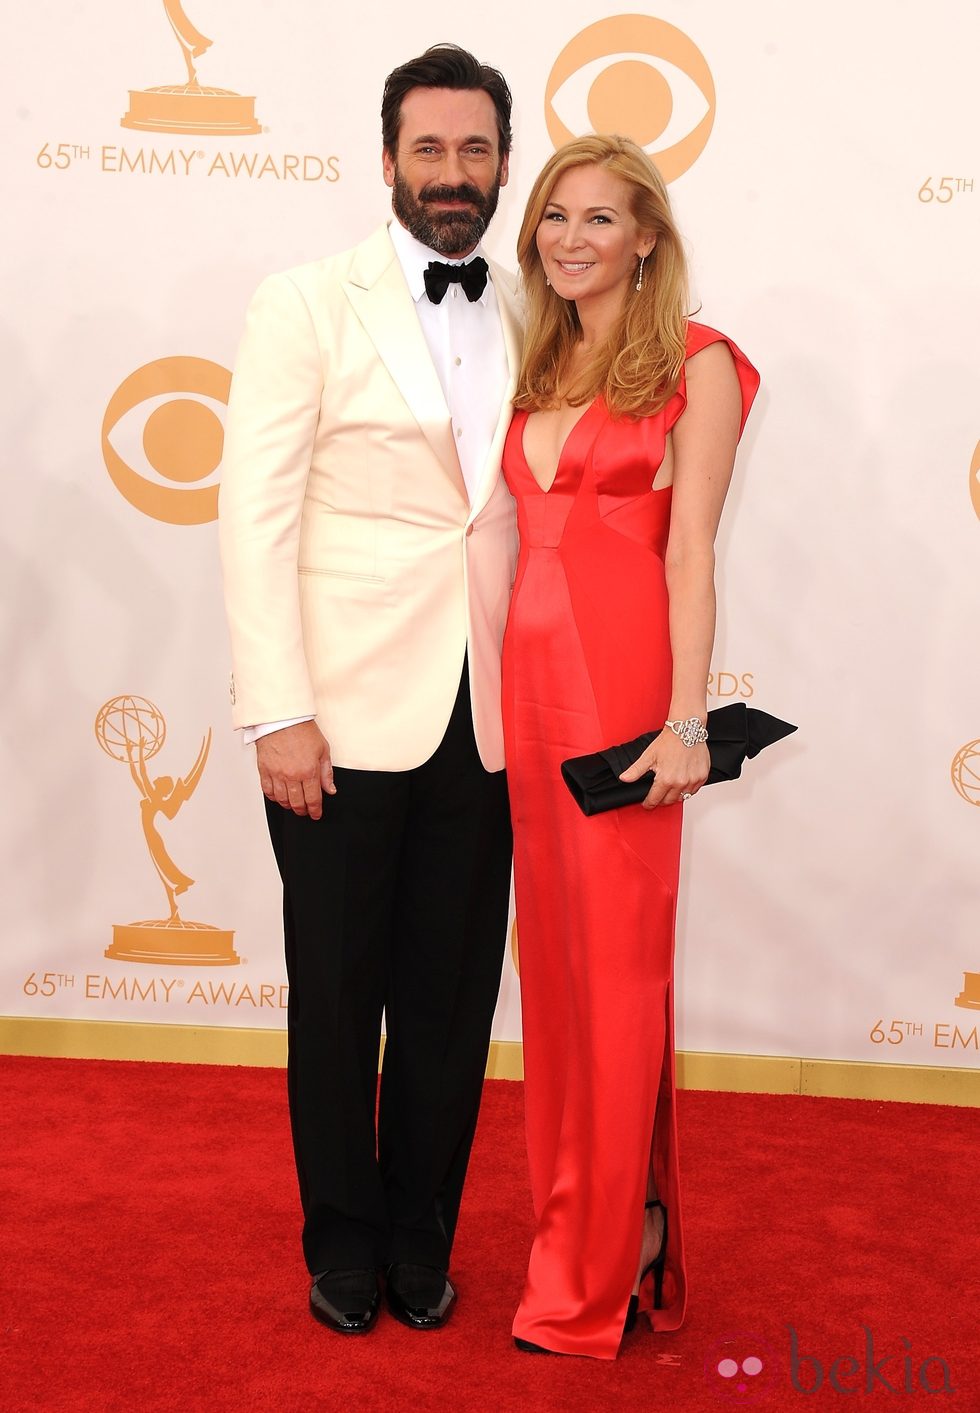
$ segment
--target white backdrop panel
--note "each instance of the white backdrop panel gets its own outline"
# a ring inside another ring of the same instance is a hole
[[[719,547],[719,626],[711,703],[744,699],[800,723],[800,733],[754,763],[739,784],[703,794],[688,811],[678,948],[680,1045],[696,1050],[975,1065],[980,984],[979,761],[950,779],[953,757],[980,736],[980,667],[974,645],[980,490],[967,479],[979,439],[976,258],[979,204],[973,70],[980,20],[957,0],[939,0],[925,21],[910,4],[665,3],[647,14],[683,32],[703,54],[715,87],[713,126],[703,150],[671,183],[705,321],[730,332],[762,370],[763,389],[741,451]],[[214,46],[197,61],[201,82],[252,97],[260,132],[219,136],[123,128],[131,91],[184,82],[184,63],[159,0],[84,6],[37,0],[6,55],[7,140],[0,149],[8,212],[3,231],[8,288],[1,317],[7,506],[1,527],[5,625],[3,888],[7,924],[0,967],[0,1011],[20,1015],[282,1027],[284,998],[277,886],[251,760],[228,727],[227,658],[212,521],[174,525],[125,500],[105,467],[100,434],[109,399],[132,373],[180,356],[230,368],[248,296],[264,273],[352,245],[386,216],[378,116],[383,75],[427,44],[450,37],[503,68],[515,92],[515,157],[488,247],[510,265],[524,198],[551,146],[544,99],[552,66],[567,43],[601,19],[621,51],[596,43],[590,74],[637,56],[679,86],[676,46],[638,55],[635,23],[581,0],[539,19],[507,0],[490,17],[432,0],[424,16],[373,2],[338,12],[305,0],[196,0],[186,8]],[[92,727],[100,707],[119,694],[149,698],[166,718],[167,740],[146,766],[151,790],[187,779],[208,730],[214,737],[196,789],[156,818],[158,856],[196,880],[178,899],[181,915],[233,935],[222,967],[105,957],[117,925],[168,917],[129,765],[101,751]],[[218,481],[201,460],[209,414],[176,404],[223,405],[199,382],[163,389],[138,379],[152,400],[128,408],[109,437],[146,484],[187,496]],[[520,1037],[518,979],[507,956],[495,1035]],[[588,128],[588,83],[561,99],[564,121]],[[673,123],[708,101],[675,86]]]

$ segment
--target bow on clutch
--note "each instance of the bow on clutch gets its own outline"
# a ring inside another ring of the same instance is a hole
[[[651,776],[647,774],[632,782],[623,782],[617,777],[634,762],[659,734],[659,730],[646,733],[630,741],[592,754],[566,760],[561,765],[562,775],[570,791],[584,814],[591,815],[645,800],[651,785]],[[739,778],[744,760],[753,758],[763,749],[795,731],[797,727],[743,703],[736,703],[709,711],[707,716],[708,746],[711,763],[706,785]]]

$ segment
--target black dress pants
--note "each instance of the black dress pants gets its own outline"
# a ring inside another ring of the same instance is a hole
[[[284,887],[284,929],[288,980],[288,1090],[294,1148],[304,1215],[303,1250],[311,1273],[408,1261],[448,1269],[464,1178],[477,1118],[506,937],[511,856],[511,835],[505,775],[482,768],[473,734],[466,664],[446,736],[430,760],[415,769],[396,773],[335,769],[336,796],[324,796],[322,819],[314,822],[266,801],[269,828]],[[377,1070],[383,1010],[387,1035],[376,1130]]]

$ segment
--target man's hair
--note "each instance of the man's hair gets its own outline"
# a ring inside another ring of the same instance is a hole
[[[400,128],[402,103],[407,94],[416,88],[485,91],[493,102],[496,112],[501,156],[509,154],[511,146],[511,118],[512,96],[506,80],[499,71],[478,61],[471,53],[454,44],[439,44],[429,48],[420,56],[399,66],[390,73],[385,83],[381,109],[383,148],[392,159],[396,156]]]

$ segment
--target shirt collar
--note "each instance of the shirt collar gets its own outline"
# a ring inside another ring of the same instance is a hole
[[[424,272],[430,262],[437,261],[452,265],[462,265],[484,253],[480,245],[464,259],[449,259],[425,246],[412,235],[397,219],[393,219],[388,226],[390,236],[413,299],[417,303],[425,295]],[[485,303],[490,282],[488,278],[487,286],[477,302]]]

